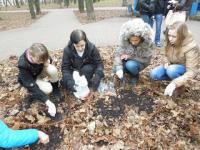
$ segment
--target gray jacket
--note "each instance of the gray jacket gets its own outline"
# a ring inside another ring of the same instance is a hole
[[[115,71],[117,71],[124,68],[123,67],[122,61],[120,57],[124,54],[129,55],[131,60],[135,60],[139,62],[141,66],[140,65],[140,70],[142,70],[150,64],[151,56],[152,58],[153,48],[152,35],[152,31],[151,27],[142,20],[143,19],[137,18],[139,19],[135,19],[128,21],[122,25],[120,32],[120,45],[116,50],[114,56],[114,67]],[[129,41],[129,38],[134,35],[136,36],[140,36],[142,39],[142,41],[137,46],[133,46]]]

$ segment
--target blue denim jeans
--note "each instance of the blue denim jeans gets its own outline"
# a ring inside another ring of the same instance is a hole
[[[153,26],[153,20],[151,16],[147,15],[141,15],[141,19],[142,18],[144,22],[148,23],[152,28]]]
[[[124,71],[129,73],[131,76],[136,77],[139,75],[140,67],[140,63],[138,61],[132,60],[127,60],[129,61],[125,61],[123,62],[124,70]]]
[[[156,14],[155,17],[156,28],[155,39],[155,44],[160,43],[160,39],[161,27],[163,18],[163,14]]]
[[[161,65],[153,69],[150,73],[150,78],[154,80],[171,80],[176,78],[182,75],[186,72],[186,69],[184,65],[178,64],[171,64],[173,65],[169,65],[166,70],[163,65]]]

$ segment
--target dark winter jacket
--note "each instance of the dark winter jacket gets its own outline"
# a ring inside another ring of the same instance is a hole
[[[162,15],[166,14],[166,12],[168,0],[156,0],[154,1],[155,7],[154,14],[164,14]]]
[[[193,2],[195,1],[193,0],[178,0],[178,4],[177,4],[176,8],[172,7],[170,8],[171,10],[174,9],[177,11],[189,11],[191,7]]]
[[[34,64],[30,63],[26,57],[26,52],[24,52],[20,57],[18,62],[18,66],[19,70],[18,80],[21,84],[23,86],[28,89],[28,90],[32,95],[35,98],[39,100],[45,101],[48,100],[48,95],[47,95],[42,91],[41,91],[36,83],[37,76],[40,75],[44,67],[44,65],[42,64]]]
[[[99,52],[95,46],[94,44],[87,40],[86,45],[83,56],[81,57],[78,55],[76,50],[72,42],[70,40],[67,46],[65,47],[62,62],[62,68],[63,82],[63,86],[70,89],[75,83],[72,74],[74,70],[76,70],[80,72],[81,68],[85,65],[91,64],[95,66],[94,75],[100,77],[97,79],[102,79],[100,78],[104,77],[103,69],[103,65]],[[84,73],[82,72],[82,74],[86,74]]]
[[[140,13],[142,15],[147,15],[151,16],[155,13],[154,12],[155,7],[154,0],[138,0],[137,7],[136,8]]]

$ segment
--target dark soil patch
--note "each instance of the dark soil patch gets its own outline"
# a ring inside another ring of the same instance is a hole
[[[52,127],[48,127],[46,130],[46,134],[47,132],[50,138],[50,142],[46,144],[37,144],[37,143],[30,145],[30,150],[54,150],[59,146],[63,139],[62,136],[61,132],[61,128],[60,128],[53,126]]]
[[[109,143],[109,142],[104,140],[100,140],[96,142],[96,145],[102,147],[100,146],[105,146],[103,145],[107,146]]]
[[[102,98],[98,100],[96,104],[97,110],[97,114],[99,114],[106,118],[116,118],[124,115],[125,106],[128,105],[126,106],[138,107],[138,112],[144,111],[148,113],[154,112],[153,111],[153,105],[154,107],[153,97],[149,95],[148,94],[148,93],[144,91],[142,94],[138,95],[130,91],[121,91],[119,95],[120,96],[113,97],[115,96],[110,96],[107,98],[106,99]]]

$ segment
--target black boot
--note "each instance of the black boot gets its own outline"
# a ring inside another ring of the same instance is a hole
[[[60,82],[56,81],[58,82],[51,83],[53,87],[53,93],[52,91],[53,96],[59,99],[61,99],[61,94],[58,84]]]

